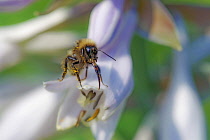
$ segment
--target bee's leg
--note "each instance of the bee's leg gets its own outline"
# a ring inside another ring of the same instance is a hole
[[[62,65],[63,69],[62,78],[57,80],[62,81],[65,77],[67,72],[68,66],[68,57],[66,57],[63,64],[62,63],[63,67]]]
[[[76,72],[77,78],[80,84],[80,85],[82,89],[82,86],[79,74],[80,73]]]
[[[85,77],[82,79],[80,80],[82,81],[86,79],[87,78],[88,70],[88,65],[86,65],[86,70]]]
[[[108,87],[108,86],[104,84],[102,78],[100,69],[98,65],[97,64],[93,64],[93,66],[97,75],[99,84],[99,90],[100,88],[100,80],[104,86]]]
[[[72,67],[74,68],[74,71],[77,77],[77,80],[79,81],[81,88],[82,86],[80,78],[79,73],[79,72],[75,67],[74,65],[77,64],[79,64],[79,62],[76,58],[72,57],[70,57],[68,58],[75,61],[72,63]]]

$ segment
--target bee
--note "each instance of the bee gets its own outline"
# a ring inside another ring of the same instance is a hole
[[[65,78],[68,70],[72,75],[73,75],[77,76],[77,80],[79,81],[81,88],[82,86],[81,81],[86,79],[87,78],[88,70],[88,66],[91,65],[92,65],[95,70],[98,79],[99,87],[100,90],[100,81],[103,85],[108,86],[104,84],[102,78],[100,68],[96,63],[98,58],[97,55],[99,50],[100,51],[104,53],[104,54],[116,61],[114,58],[102,51],[97,48],[95,42],[90,39],[81,39],[76,42],[76,46],[70,51],[68,53],[66,57],[63,61],[62,66],[63,69],[62,78],[58,80],[61,81]],[[84,68],[86,69],[85,76],[82,80],[79,75],[80,73]]]

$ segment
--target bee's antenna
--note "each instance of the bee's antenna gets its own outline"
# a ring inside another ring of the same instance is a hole
[[[106,53],[101,50],[97,50],[103,52],[104,54],[111,58],[115,61],[117,60],[115,59]]]

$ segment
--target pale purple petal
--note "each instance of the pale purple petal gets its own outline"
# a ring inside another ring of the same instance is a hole
[[[183,48],[183,51],[179,52],[175,52],[174,58],[172,78],[169,89],[162,106],[160,117],[160,130],[159,128],[160,136],[159,134],[161,140],[200,140],[206,140],[205,122],[201,104],[199,97],[194,84],[191,72],[191,60],[189,50],[191,46],[188,39],[185,26],[181,18],[181,16],[175,15],[176,23],[178,28],[179,34]]]
[[[116,4],[117,1],[105,0],[96,6],[93,10],[91,14],[88,33],[88,38],[94,40],[99,48],[104,45],[110,40],[118,26],[121,17],[122,11],[123,2],[122,0],[119,4],[121,5]]]
[[[120,46],[117,51],[115,55],[113,55],[116,60],[118,61],[114,61],[106,56],[102,57],[104,56],[99,57],[98,65],[100,66],[101,70],[102,76],[104,83],[108,85],[108,88],[104,87],[106,86],[101,85],[101,89],[103,89],[105,93],[106,97],[104,106],[105,112],[104,117],[103,115],[102,119],[105,119],[109,117],[115,110],[121,102],[125,100],[130,94],[133,89],[133,85],[132,66],[132,62],[127,45],[123,41],[118,44]],[[89,68],[88,73],[89,74],[87,80],[85,80],[83,84],[86,85],[88,84],[92,86],[98,87],[98,82],[96,74],[93,68]]]
[[[19,10],[23,8],[35,0],[1,0],[0,3],[0,12],[4,12],[13,11]]]
[[[107,109],[105,112],[104,119],[110,116],[115,109],[122,101],[128,97],[133,89],[132,62],[129,51],[129,43],[135,29],[136,21],[135,15],[134,14],[132,10],[131,12],[126,15],[125,14],[124,20],[125,18],[124,27],[124,31],[123,29],[120,35],[119,40],[120,41],[116,41],[116,45],[112,48],[116,48],[117,51],[115,55],[113,55],[116,59],[117,61],[111,63],[113,64],[109,79],[106,80],[110,82],[108,82],[110,87],[107,90],[107,98],[105,101],[105,108]],[[108,58],[104,60],[105,64]],[[108,77],[108,74],[104,74],[107,75],[103,77]],[[109,53],[112,54],[111,50]],[[108,61],[112,61],[114,60],[110,60]]]
[[[47,91],[42,87],[40,87],[30,92],[22,98],[21,98],[15,102],[6,110],[1,114],[0,125],[0,135],[2,140],[10,140],[14,139],[27,140],[35,140],[40,138],[44,136],[46,136],[55,131],[56,118],[57,110],[58,112],[58,107],[62,98],[63,97],[57,94],[53,94]]]
[[[136,16],[135,11],[131,10],[123,16],[123,19],[119,27],[120,28],[118,31],[117,36],[113,42],[107,46],[103,48],[105,49],[107,48],[111,48],[105,51],[110,55],[114,57],[117,61],[113,61],[112,59],[105,55],[101,53],[99,53],[99,58],[97,63],[100,67],[104,83],[108,85],[110,87],[106,88],[106,87],[102,85],[101,88],[105,90],[104,91],[106,95],[105,103],[104,107],[105,111],[103,116],[102,119],[105,119],[112,115],[118,105],[129,96],[133,88],[132,66],[132,62],[129,51],[129,43],[135,29],[137,20],[136,21]],[[87,80],[85,80],[83,84],[86,84],[98,87],[98,82],[96,74],[93,69],[94,68],[89,68],[88,71],[88,76]]]
[[[157,113],[155,112],[151,112],[147,115],[146,116],[144,120],[143,118],[143,121],[140,125],[137,132],[135,137],[134,140],[155,140],[155,131],[157,127],[158,120]]]
[[[118,105],[130,95],[133,89],[133,85],[132,66],[132,61],[130,56],[128,53],[127,46],[123,47],[123,43],[120,49],[119,47],[120,56],[121,55],[123,56],[119,57],[115,57],[117,58],[117,62],[113,64],[112,70],[109,76],[109,87],[106,92],[106,98],[104,108],[106,109],[105,112],[105,113],[102,119],[105,119],[110,116]],[[127,52],[127,56],[126,54]]]
[[[112,137],[116,128],[118,121],[124,107],[125,102],[122,102],[121,104],[116,110],[112,116],[111,116],[106,120],[100,121],[102,120],[94,121],[91,125],[91,129],[93,133],[96,140],[111,140]]]
[[[121,44],[126,44],[127,47],[130,47],[130,41],[137,26],[137,17],[136,10],[131,9],[131,10],[125,13],[124,14],[122,17],[120,22],[118,26],[118,31],[117,29],[114,37],[113,35],[112,41],[107,43],[106,46],[102,46],[103,48],[101,49],[108,51],[111,53],[115,51],[118,51],[118,48],[122,46],[118,44],[120,43],[118,42],[124,42]]]
[[[163,140],[199,140],[205,140],[206,138],[205,123],[201,103],[200,101],[190,74],[189,59],[186,51],[183,50],[182,52],[176,54],[174,60],[175,60],[174,65],[174,71],[172,76],[173,78],[169,90],[162,107],[160,119],[160,139]]]

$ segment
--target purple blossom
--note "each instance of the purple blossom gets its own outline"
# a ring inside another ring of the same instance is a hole
[[[163,103],[161,111],[159,128],[160,136],[159,134],[161,140],[169,140],[167,139],[176,140],[189,140],[187,139],[196,140],[205,140],[206,138],[205,121],[200,99],[199,100],[198,94],[196,90],[195,84],[194,84],[191,72],[191,64],[194,59],[189,59],[195,56],[190,56],[191,54],[190,47],[194,45],[189,42],[185,26],[180,16],[177,16],[177,26],[179,30],[180,38],[183,48],[183,52],[174,52],[174,63],[173,67],[172,80],[168,92]],[[200,43],[201,48],[203,48],[207,45]]]
[[[136,27],[137,18],[136,17],[136,12],[133,8],[128,11],[122,11],[123,5],[123,1],[114,1],[108,0],[102,2],[96,6],[91,14],[90,23],[88,33],[88,37],[97,43],[98,48],[104,51],[116,59],[118,61],[114,61],[99,51],[97,64],[100,66],[103,79],[104,83],[108,85],[108,87],[102,86],[100,90],[98,90],[98,80],[96,76],[95,72],[93,68],[88,68],[88,78],[81,83],[87,88],[82,89],[87,95],[90,90],[93,90],[98,94],[103,91],[103,101],[98,103],[100,107],[100,112],[95,119],[87,123],[91,128],[96,139],[105,140],[111,139],[112,136],[117,124],[117,120],[118,120],[127,98],[130,94],[133,88],[132,63],[129,50],[129,46],[131,38]],[[57,124],[57,129],[65,129],[74,126],[77,124],[79,113],[83,110],[89,113],[93,115],[96,110],[92,110],[81,105],[78,100],[82,95],[80,89],[78,81],[75,80],[75,77],[72,76],[61,82],[53,81],[44,83],[46,89],[52,92],[56,93],[62,91],[67,94],[65,99],[60,109]],[[83,104],[86,100],[82,102]],[[81,120],[84,122],[86,120]]]
[[[86,125],[90,126],[95,138],[102,140],[107,140],[111,139],[124,106],[129,95],[131,94],[133,87],[132,62],[129,49],[130,45],[130,41],[134,32],[137,28],[137,12],[132,6],[125,10],[124,0],[105,0],[98,4],[91,13],[90,21],[87,38],[91,39],[96,42],[98,48],[103,51],[114,57],[117,61],[114,61],[102,53],[98,53],[98,64],[101,70],[103,81],[108,87],[102,85],[100,90],[98,90],[98,80],[94,70],[90,65],[88,72],[88,78],[84,81],[82,81],[83,89],[79,86],[79,83],[73,75],[65,79],[61,82],[57,81],[44,82],[45,89],[40,88],[16,103],[6,111],[3,116],[3,121],[1,121],[0,133],[4,133],[5,140],[7,138],[33,139],[40,138],[39,134],[43,125],[49,126],[47,119],[50,115],[56,116],[56,110],[61,103],[59,110],[56,127],[60,130],[66,129],[71,127],[78,126],[82,122]],[[2,42],[15,44],[21,41],[23,41],[66,21],[70,17],[77,13],[74,10],[70,12],[65,9],[59,9],[48,15],[40,16],[38,21],[33,19],[17,26],[12,26],[0,29],[0,34],[4,34]],[[180,49],[180,45],[176,37],[176,33],[174,33],[176,29],[173,25],[173,21],[164,7],[159,1],[155,1],[153,5],[156,9],[156,13],[160,14],[157,17],[163,14],[165,18],[164,20],[154,20],[154,23],[162,23],[160,24],[155,24],[151,27],[152,31],[149,37],[152,40],[163,44],[170,45],[177,49]],[[7,131],[17,125],[24,126],[24,123],[28,124],[37,117],[37,123],[32,125],[23,131],[15,130],[10,134]],[[169,38],[164,38],[166,34],[159,34],[163,31],[156,29],[164,27],[165,23],[159,21],[166,21],[166,24],[170,24],[172,28],[167,32],[172,32]],[[21,110],[20,115],[15,114],[18,118],[16,122],[12,119],[16,109]],[[97,93],[92,99],[86,97],[91,92]],[[33,111],[41,110],[42,114],[37,114],[31,117]],[[35,103],[41,100],[40,105]],[[48,106],[43,106],[45,101]],[[140,18],[140,22],[145,20]],[[38,92],[40,94],[34,94],[34,92]],[[173,39],[172,43],[168,40]],[[24,119],[20,118],[24,115]],[[14,29],[17,34],[14,34]],[[81,93],[84,92],[85,96]],[[30,108],[27,106],[33,106]]]

